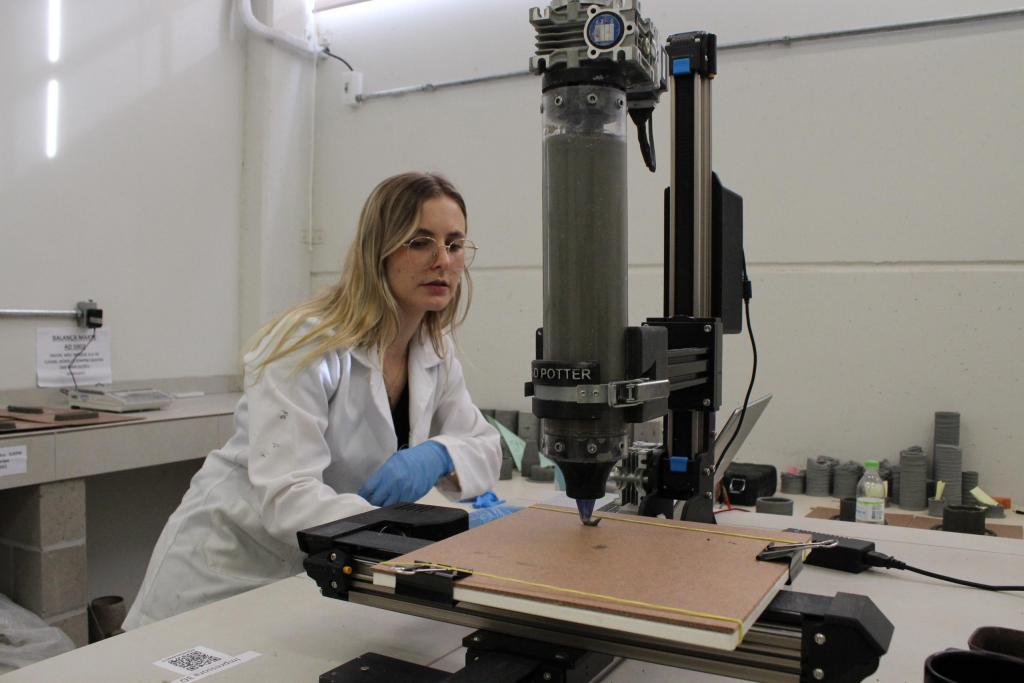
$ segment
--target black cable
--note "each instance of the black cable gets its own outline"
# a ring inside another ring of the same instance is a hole
[[[74,364],[81,355],[88,347],[96,337],[96,328],[93,328],[93,333],[86,343],[73,358],[68,365],[67,369],[74,383],[75,390],[78,391],[77,381],[73,372],[72,368]]]
[[[646,136],[648,141],[649,156],[649,160],[645,160],[650,171],[652,172],[656,172],[656,153],[654,141],[653,120],[653,115],[647,117],[647,132]]]
[[[1024,591],[1024,585],[989,585],[947,576],[911,566],[890,556],[872,550],[866,555],[867,564],[876,567],[909,571],[933,578],[975,588],[992,591]]]
[[[329,48],[325,46],[321,49],[326,55],[337,60],[341,62],[347,66],[350,71],[354,71],[354,69],[348,61],[341,57],[331,52]]]
[[[653,123],[653,107],[649,108],[633,108],[629,110],[629,114],[635,125],[637,130],[637,136],[643,160],[645,164],[652,173],[656,170],[656,159],[654,146]]]
[[[743,423],[756,377],[758,358],[756,343],[751,323],[750,310],[750,299],[752,295],[751,283],[748,277],[747,268],[745,260],[745,252],[741,252],[743,281],[743,299],[748,333],[751,345],[753,361],[750,380],[736,429],[716,461],[714,468],[716,472],[726,454],[741,431]]]

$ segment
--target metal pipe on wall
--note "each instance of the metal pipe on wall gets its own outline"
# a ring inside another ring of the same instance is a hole
[[[0,309],[0,318],[24,319],[28,318],[37,319],[77,319],[81,317],[81,311],[77,310],[54,310],[32,309]]]
[[[1024,18],[1024,8],[1003,11],[960,16],[859,28],[803,34],[724,44],[718,44],[718,52],[777,46],[789,46],[800,43],[874,35],[977,23],[1008,19]],[[360,103],[372,100],[475,84],[520,77],[531,76],[529,70],[523,70],[483,76],[410,86],[366,93],[356,96],[356,101]]]

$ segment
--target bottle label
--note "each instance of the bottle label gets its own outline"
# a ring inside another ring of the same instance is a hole
[[[856,504],[855,521],[859,522],[876,523],[880,524],[884,522],[884,499],[871,497],[857,497]]]

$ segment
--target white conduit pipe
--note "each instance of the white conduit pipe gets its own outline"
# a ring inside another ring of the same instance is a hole
[[[237,12],[246,28],[256,34],[272,42],[280,45],[304,57],[311,57],[315,59],[321,55],[322,49],[311,40],[306,42],[288,33],[270,28],[257,19],[252,10],[252,0],[236,0]],[[315,106],[311,105],[310,140],[309,190],[308,207],[308,251],[313,252],[313,184],[312,179],[314,164]],[[316,70],[314,69],[311,84],[312,92],[311,96],[315,101],[316,83]]]
[[[285,32],[273,29],[260,22],[255,16],[252,9],[252,0],[236,0],[237,12],[246,28],[258,35],[272,42],[287,48],[303,56],[316,57],[320,55],[321,49],[312,41],[306,41]]]
[[[950,17],[860,28],[771,38],[733,43],[719,43],[717,47],[718,52],[775,46],[789,46],[800,43],[924,29],[1006,19],[1019,19],[1024,17],[1024,8],[1014,8],[1006,11]],[[446,88],[520,77],[534,77],[529,71],[523,70],[456,80],[402,87],[357,95],[355,99],[358,104],[376,99],[422,92],[431,92]]]

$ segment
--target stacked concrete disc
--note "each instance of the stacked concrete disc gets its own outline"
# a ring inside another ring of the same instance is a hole
[[[927,508],[927,458],[920,446],[913,446],[902,451],[900,456],[899,507],[910,510],[922,510]]]
[[[805,475],[805,491],[806,495],[821,497],[831,496],[833,472],[838,463],[837,459],[823,455],[808,459]]]
[[[898,504],[899,500],[901,473],[901,469],[900,465],[895,465],[890,467],[889,499]]]
[[[849,461],[841,465],[839,465],[834,469],[833,478],[832,496],[839,498],[856,497],[857,493],[857,485],[864,472],[864,467],[858,463],[853,461]]]
[[[960,445],[960,414],[957,412],[935,412],[934,437],[934,444],[941,444]]]
[[[965,471],[962,472],[962,504],[967,505],[974,505],[978,504],[977,499],[970,493],[979,483],[979,476],[977,471]]]
[[[960,414],[957,412],[941,411],[936,411],[934,419],[934,434],[933,445],[945,444],[959,446],[960,444]],[[940,479],[935,475],[934,468],[934,457],[935,453],[933,449],[932,457],[932,461],[929,465],[929,477],[933,479]]]
[[[962,452],[958,446],[940,443],[935,445],[935,479],[946,482],[943,497],[947,505],[960,505],[962,497]]]
[[[805,493],[805,486],[806,470],[801,470],[797,473],[782,472],[781,477],[781,483],[780,488],[782,493],[801,494]]]

